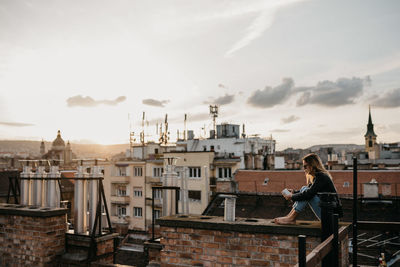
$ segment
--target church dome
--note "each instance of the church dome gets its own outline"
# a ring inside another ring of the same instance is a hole
[[[58,131],[57,138],[53,141],[52,146],[54,148],[62,148],[60,147],[64,148],[65,147],[65,143],[63,139],[61,138],[61,134],[59,129]]]

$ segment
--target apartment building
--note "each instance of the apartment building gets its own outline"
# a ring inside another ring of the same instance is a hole
[[[146,162],[141,160],[120,160],[122,161],[111,162],[104,166],[104,188],[112,224],[115,226],[123,226],[133,230],[145,230],[146,228],[145,220],[146,216],[145,201],[145,194],[146,190],[145,186]]]
[[[213,193],[216,191],[216,183],[217,179],[231,179],[233,174],[240,166],[240,157],[217,157],[215,152],[206,151],[202,152],[199,152],[172,152],[164,153],[164,158],[176,158],[176,165],[175,169],[178,175],[176,185],[182,188],[182,177],[185,177],[184,173],[186,170],[188,205],[190,214],[201,214],[207,206]],[[181,200],[183,199],[182,193],[179,202],[179,208],[181,212],[182,205]]]

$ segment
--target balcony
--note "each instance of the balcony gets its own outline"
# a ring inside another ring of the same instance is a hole
[[[111,218],[110,219],[112,224],[129,224],[130,222],[130,217],[128,216],[111,216]]]
[[[111,179],[111,183],[114,184],[128,184],[130,181],[130,176],[112,176]]]
[[[154,203],[155,207],[162,207],[162,199],[154,199]],[[146,206],[151,206],[152,204],[152,199],[150,198],[146,198],[145,202]]]
[[[157,184],[161,185],[162,181],[161,182],[161,177],[158,177],[146,176],[145,179],[146,184]]]
[[[129,204],[130,202],[130,197],[128,196],[122,196],[112,195],[111,198],[111,203],[116,204]]]

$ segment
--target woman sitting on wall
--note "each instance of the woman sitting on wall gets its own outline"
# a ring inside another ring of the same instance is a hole
[[[303,166],[306,176],[307,182],[307,186],[303,186],[299,191],[295,191],[292,189],[286,189],[282,191],[283,195],[285,199],[295,201],[289,214],[284,217],[279,217],[274,219],[273,222],[277,224],[295,224],[297,215],[302,212],[309,203],[311,208],[320,221],[321,216],[320,199],[317,193],[326,192],[337,193],[336,189],[333,183],[331,175],[328,172],[324,167],[318,155],[313,153],[306,155],[303,159]]]

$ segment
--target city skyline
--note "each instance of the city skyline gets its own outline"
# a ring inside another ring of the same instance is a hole
[[[157,123],[163,123],[167,113],[172,142],[176,140],[176,130],[184,131],[184,114],[188,114],[187,129],[194,130],[196,137],[212,129],[212,119],[208,112],[210,103],[219,105],[218,123],[246,124],[246,133],[275,138],[278,151],[288,147],[303,148],[318,144],[354,143],[363,145],[368,119],[368,106],[371,105],[372,118],[379,142],[398,142],[400,129],[399,107],[400,103],[400,49],[397,45],[400,40],[397,29],[400,24],[400,3],[396,1],[315,1],[311,0],[251,1],[164,1],[156,3],[145,1],[115,1],[111,2],[81,1],[75,4],[68,1],[5,1],[0,4],[0,140],[53,140],[57,130],[61,130],[64,139],[73,142],[110,144],[129,143],[129,131],[141,132],[142,112],[146,112],[146,119],[149,123],[147,134],[155,134]]]

